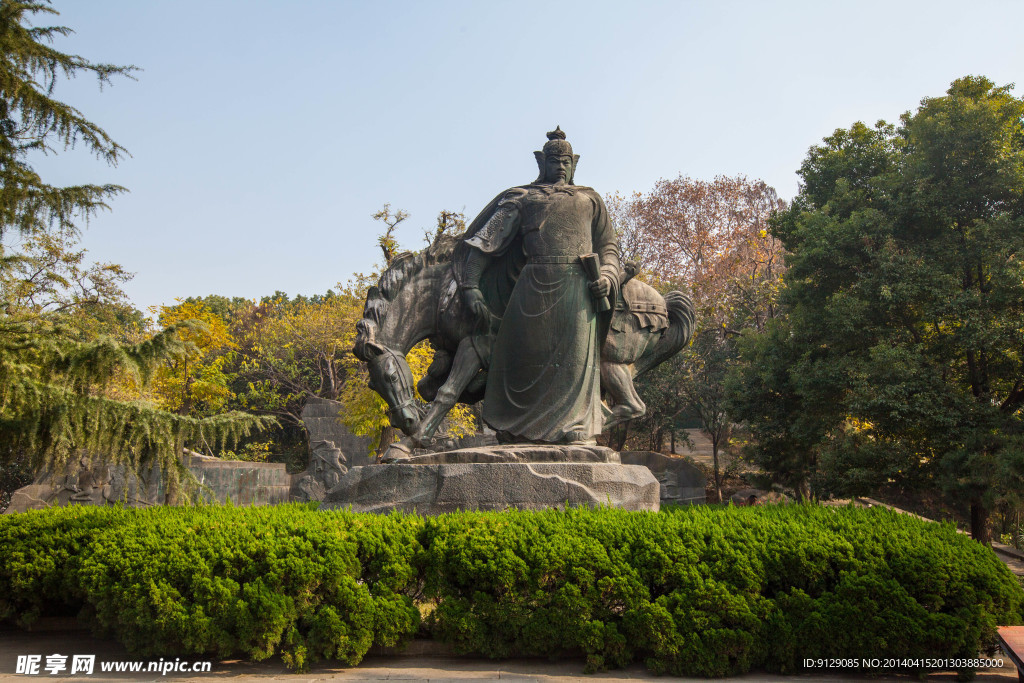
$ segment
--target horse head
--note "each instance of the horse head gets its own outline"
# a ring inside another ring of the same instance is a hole
[[[362,319],[357,324],[353,354],[368,365],[370,378],[369,387],[387,403],[390,423],[410,436],[420,424],[421,412],[416,397],[413,379],[405,354],[419,341],[437,333],[438,293],[450,268],[451,252],[457,242],[455,238],[441,235],[428,248],[417,254],[405,253],[396,256],[379,278],[377,285],[368,288]]]
[[[383,346],[375,342],[366,342],[361,349],[363,359],[367,362],[370,379],[368,385],[370,389],[378,393],[389,406],[388,415],[391,425],[411,435],[420,421],[420,411],[415,397],[413,377],[407,361],[401,352]]]

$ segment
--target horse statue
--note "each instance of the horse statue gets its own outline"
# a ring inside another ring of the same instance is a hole
[[[483,398],[487,374],[469,340],[479,323],[462,301],[451,266],[452,256],[459,239],[443,233],[421,252],[399,254],[381,276],[376,286],[369,288],[362,318],[358,323],[353,353],[368,365],[371,387],[388,404],[390,423],[407,435],[385,453],[384,462],[400,460],[409,456],[414,448],[427,446],[445,416],[457,402],[472,404]],[[663,296],[647,284],[631,278],[636,268],[629,264],[601,349],[601,390],[612,406],[606,413],[605,429],[644,415],[646,407],[634,388],[633,379],[677,353],[690,341],[694,326],[694,306],[687,296],[675,290]],[[434,349],[433,361],[416,388],[429,405],[422,413],[415,397],[412,374],[405,357],[409,351],[426,338]]]

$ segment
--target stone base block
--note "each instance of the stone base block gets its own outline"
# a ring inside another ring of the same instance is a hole
[[[506,444],[462,448],[454,450],[417,453],[402,459],[395,460],[394,464],[452,464],[475,463],[530,463],[555,462],[621,463],[619,453],[610,448],[593,445],[520,444]]]
[[[351,507],[356,512],[386,512],[397,510],[429,515],[468,510],[540,509],[608,505],[629,510],[659,511],[659,483],[647,467],[609,463],[571,462],[506,463],[420,464],[387,464],[352,468],[326,496],[321,508]]]

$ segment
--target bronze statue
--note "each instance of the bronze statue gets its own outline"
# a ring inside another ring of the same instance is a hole
[[[577,157],[560,129],[555,130],[537,156],[541,176],[532,184],[508,190],[493,201],[471,225],[454,261],[456,281],[465,301],[479,321],[489,321],[487,333],[474,335],[474,345],[485,366],[489,366],[483,409],[483,420],[498,433],[499,441],[526,441],[542,443],[592,443],[604,424],[600,401],[599,330],[595,299],[617,293],[622,278],[617,241],[601,196],[590,188],[575,186],[573,178]],[[480,287],[484,271],[497,268],[497,276],[515,279],[508,300],[504,302],[503,287],[484,281],[492,290],[486,298]],[[589,280],[580,257],[596,253],[600,269],[594,282]]]
[[[469,404],[483,398],[483,417],[504,442],[592,443],[602,429],[642,415],[646,409],[633,387],[632,378],[672,356],[688,342],[693,328],[693,306],[683,294],[671,291],[664,299],[646,284],[630,279],[631,273],[620,264],[617,241],[601,197],[593,189],[573,184],[578,157],[557,128],[536,156],[541,176],[533,183],[503,192],[471,223],[461,240],[441,239],[419,254],[405,254],[395,260],[368,295],[363,319],[357,324],[356,355],[370,364],[371,386],[389,403],[391,423],[409,435],[393,446],[385,459],[398,459],[429,442],[441,421],[458,399]],[[432,366],[417,388],[431,404],[423,417],[417,409],[405,354],[423,338],[429,338],[436,351]],[[609,411],[601,402],[602,388],[613,406]]]

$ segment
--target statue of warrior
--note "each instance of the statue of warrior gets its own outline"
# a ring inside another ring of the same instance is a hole
[[[604,425],[600,392],[601,372],[600,349],[611,313],[599,311],[601,301],[615,300],[622,277],[617,240],[601,196],[591,188],[573,184],[578,159],[560,128],[547,134],[548,142],[535,155],[541,172],[535,183],[510,189],[497,197],[471,225],[453,257],[455,278],[467,306],[480,323],[471,341],[483,367],[488,369],[482,417],[503,442],[592,443]]]
[[[537,181],[502,192],[473,220],[462,239],[440,240],[418,254],[403,254],[383,273],[377,286],[369,289],[353,352],[368,365],[371,387],[388,403],[390,423],[408,435],[390,447],[383,461],[402,461],[429,442],[455,402],[474,403],[483,398],[483,418],[502,442],[593,443],[601,430],[643,415],[646,409],[632,380],[676,353],[690,340],[694,322],[693,304],[680,291],[661,295],[623,270],[615,237],[604,203],[595,190],[572,183],[578,159],[559,128],[536,155],[540,173]],[[422,339],[429,339],[436,353],[426,376],[415,386],[430,405],[423,415],[417,405],[406,355]],[[601,404],[602,389],[612,407]]]

